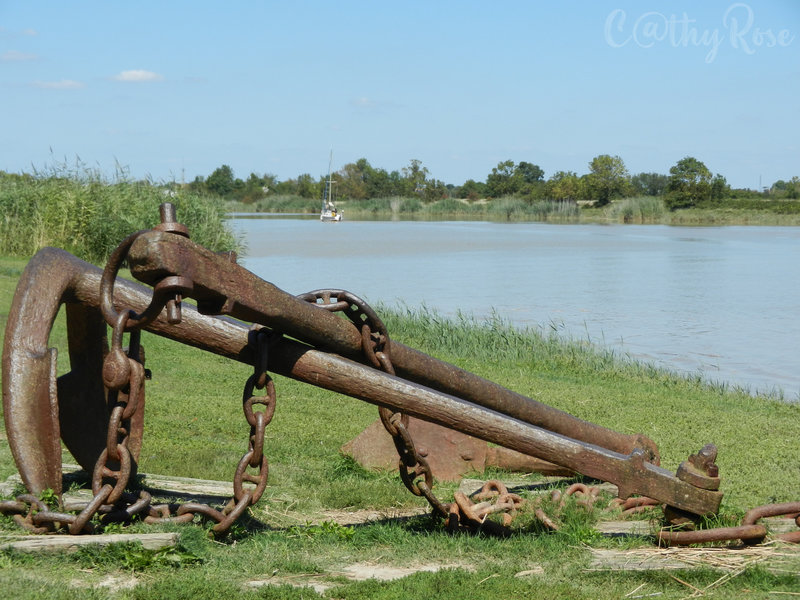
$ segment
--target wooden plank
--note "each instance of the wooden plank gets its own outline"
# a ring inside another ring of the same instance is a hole
[[[133,534],[108,534],[83,536],[61,535],[48,535],[26,536],[18,538],[13,541],[0,544],[0,550],[12,549],[22,552],[74,552],[83,547],[91,545],[105,546],[116,543],[137,542],[147,549],[152,550],[175,546],[178,539],[178,533]]]
[[[623,570],[627,571],[688,569],[694,566],[689,562],[682,560],[673,553],[641,552],[622,551],[610,549],[590,549],[592,558],[588,570]]]
[[[757,564],[774,573],[800,575],[800,549],[793,545],[772,544],[764,546],[711,547],[695,548],[680,547],[662,548],[641,548],[626,550],[602,549],[589,549],[592,558],[587,570],[592,571],[633,571],[708,568],[731,572],[735,572]]]
[[[161,496],[190,496],[193,501],[206,502],[226,502],[233,494],[233,482],[228,482],[169,476],[148,474],[141,473],[142,485],[156,497]],[[0,496],[10,497],[16,487],[22,484],[19,474],[14,474],[4,482],[0,484]],[[91,490],[87,489],[80,489],[64,493],[65,502],[85,502],[92,498]],[[81,470],[79,466],[66,464],[62,466],[62,471],[67,479],[75,473]]]
[[[510,493],[529,493],[535,495],[550,493],[552,489],[563,487],[576,482],[576,478],[556,476],[538,476],[533,480],[529,478],[513,478],[501,480]],[[459,491],[469,496],[479,491],[488,480],[463,478],[459,486]],[[616,496],[618,492],[617,486],[610,483],[600,483],[595,485],[612,496]]]
[[[143,486],[155,495],[160,492],[168,494],[198,496],[215,500],[225,501],[233,495],[233,482],[228,482],[179,477],[174,477],[159,475],[143,474]]]
[[[628,521],[603,521],[596,523],[595,528],[602,534],[610,537],[633,536],[648,536],[653,534],[653,526],[649,520],[630,520]]]

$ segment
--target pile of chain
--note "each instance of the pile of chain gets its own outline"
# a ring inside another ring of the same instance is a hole
[[[580,483],[572,484],[563,491],[556,489],[528,500],[515,493],[510,493],[504,483],[491,479],[477,492],[470,497],[459,491],[455,493],[453,502],[450,507],[447,525],[450,531],[482,532],[491,535],[507,536],[511,534],[510,524],[521,511],[532,512],[536,520],[547,530],[558,531],[561,527],[558,519],[571,496],[576,498],[575,505],[592,511],[600,505],[601,510],[619,511],[619,516],[625,517],[662,507],[661,503],[651,498],[637,496],[626,499],[616,498],[602,506],[601,488]],[[689,545],[714,542],[741,542],[748,545],[764,542],[768,534],[767,527],[757,521],[767,517],[785,517],[793,520],[800,528],[800,501],[759,506],[748,511],[743,518],[741,526],[695,529],[696,523],[689,521],[682,523],[674,529],[663,529],[656,534],[658,545]],[[771,535],[772,539],[793,543],[800,543],[800,530]],[[490,520],[490,515],[500,514],[502,521]],[[549,514],[544,508],[548,504]]]
[[[558,524],[558,518],[566,505],[568,497],[575,496],[577,505],[592,510],[602,501],[601,487],[575,483],[563,490],[555,489],[528,500],[515,493],[511,493],[501,481],[490,480],[477,492],[470,497],[458,490],[454,495],[454,501],[450,507],[447,525],[450,531],[463,530],[473,532],[478,531],[498,535],[510,535],[512,522],[520,511],[532,512],[534,517],[546,530],[557,531],[562,527]],[[626,516],[647,510],[660,505],[656,500],[644,497],[633,497],[626,500],[615,498],[604,508],[611,510],[620,510],[622,515]],[[501,523],[488,518],[495,514],[501,514]],[[549,500],[550,514],[545,509],[546,500]]]

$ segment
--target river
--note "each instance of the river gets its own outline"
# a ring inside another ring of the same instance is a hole
[[[703,375],[705,379],[766,393],[782,393],[787,400],[800,400],[800,319],[800,227],[678,227],[654,225],[570,225],[460,221],[344,221],[340,223],[320,223],[318,218],[249,218],[237,214],[230,222],[248,246],[240,264],[293,295],[319,288],[345,288],[372,303],[428,307],[448,316],[458,311],[481,319],[494,312],[516,325],[540,328],[610,348],[619,354],[654,363],[674,371]]]

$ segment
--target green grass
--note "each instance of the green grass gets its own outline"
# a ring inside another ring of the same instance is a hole
[[[338,448],[377,417],[374,406],[277,376],[277,410],[268,430],[265,451],[270,461],[270,483],[261,501],[251,509],[247,527],[237,524],[230,537],[214,543],[201,526],[129,526],[129,532],[181,531],[179,547],[158,553],[127,545],[54,556],[33,556],[0,551],[0,596],[18,598],[320,598],[311,589],[282,586],[250,587],[251,580],[302,581],[314,574],[337,586],[324,595],[328,598],[524,598],[621,598],[641,585],[640,594],[660,594],[659,598],[686,598],[692,591],[665,572],[615,573],[586,571],[589,547],[629,548],[649,541],[600,537],[591,526],[599,516],[568,507],[561,533],[544,533],[526,514],[519,518],[515,535],[507,539],[447,533],[441,524],[426,517],[384,520],[343,530],[322,511],[368,508],[386,512],[425,504],[405,490],[396,474],[368,472],[339,455]],[[627,433],[642,432],[660,445],[663,465],[671,470],[707,442],[717,442],[724,493],[723,516],[734,521],[751,505],[800,499],[796,441],[800,436],[800,405],[686,378],[538,330],[518,331],[497,317],[481,323],[464,316],[449,320],[422,308],[378,309],[393,338],[581,417]],[[148,384],[141,472],[229,480],[246,449],[249,428],[241,411],[241,392],[250,368],[146,333],[142,336],[153,378]],[[797,592],[800,558],[788,574],[774,574],[754,565],[718,588],[716,598],[768,598],[771,591]],[[353,582],[334,575],[355,562],[400,566],[445,565],[439,573],[419,573],[392,582]],[[4,329],[13,290],[25,260],[0,258],[0,327]],[[673,572],[681,580],[701,588],[713,583],[723,574],[711,568]],[[62,349],[60,372],[67,371],[63,315],[51,334],[51,344]],[[0,478],[15,471],[6,439],[0,435]],[[9,518],[0,516],[0,537],[19,535]],[[101,588],[103,580],[135,581],[135,588]],[[435,492],[448,502],[455,486],[438,484]],[[515,576],[534,569],[534,575]]]

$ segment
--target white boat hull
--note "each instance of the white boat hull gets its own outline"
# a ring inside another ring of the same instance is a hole
[[[321,214],[320,220],[324,222],[338,222],[342,220],[342,213],[337,213],[326,211]]]

